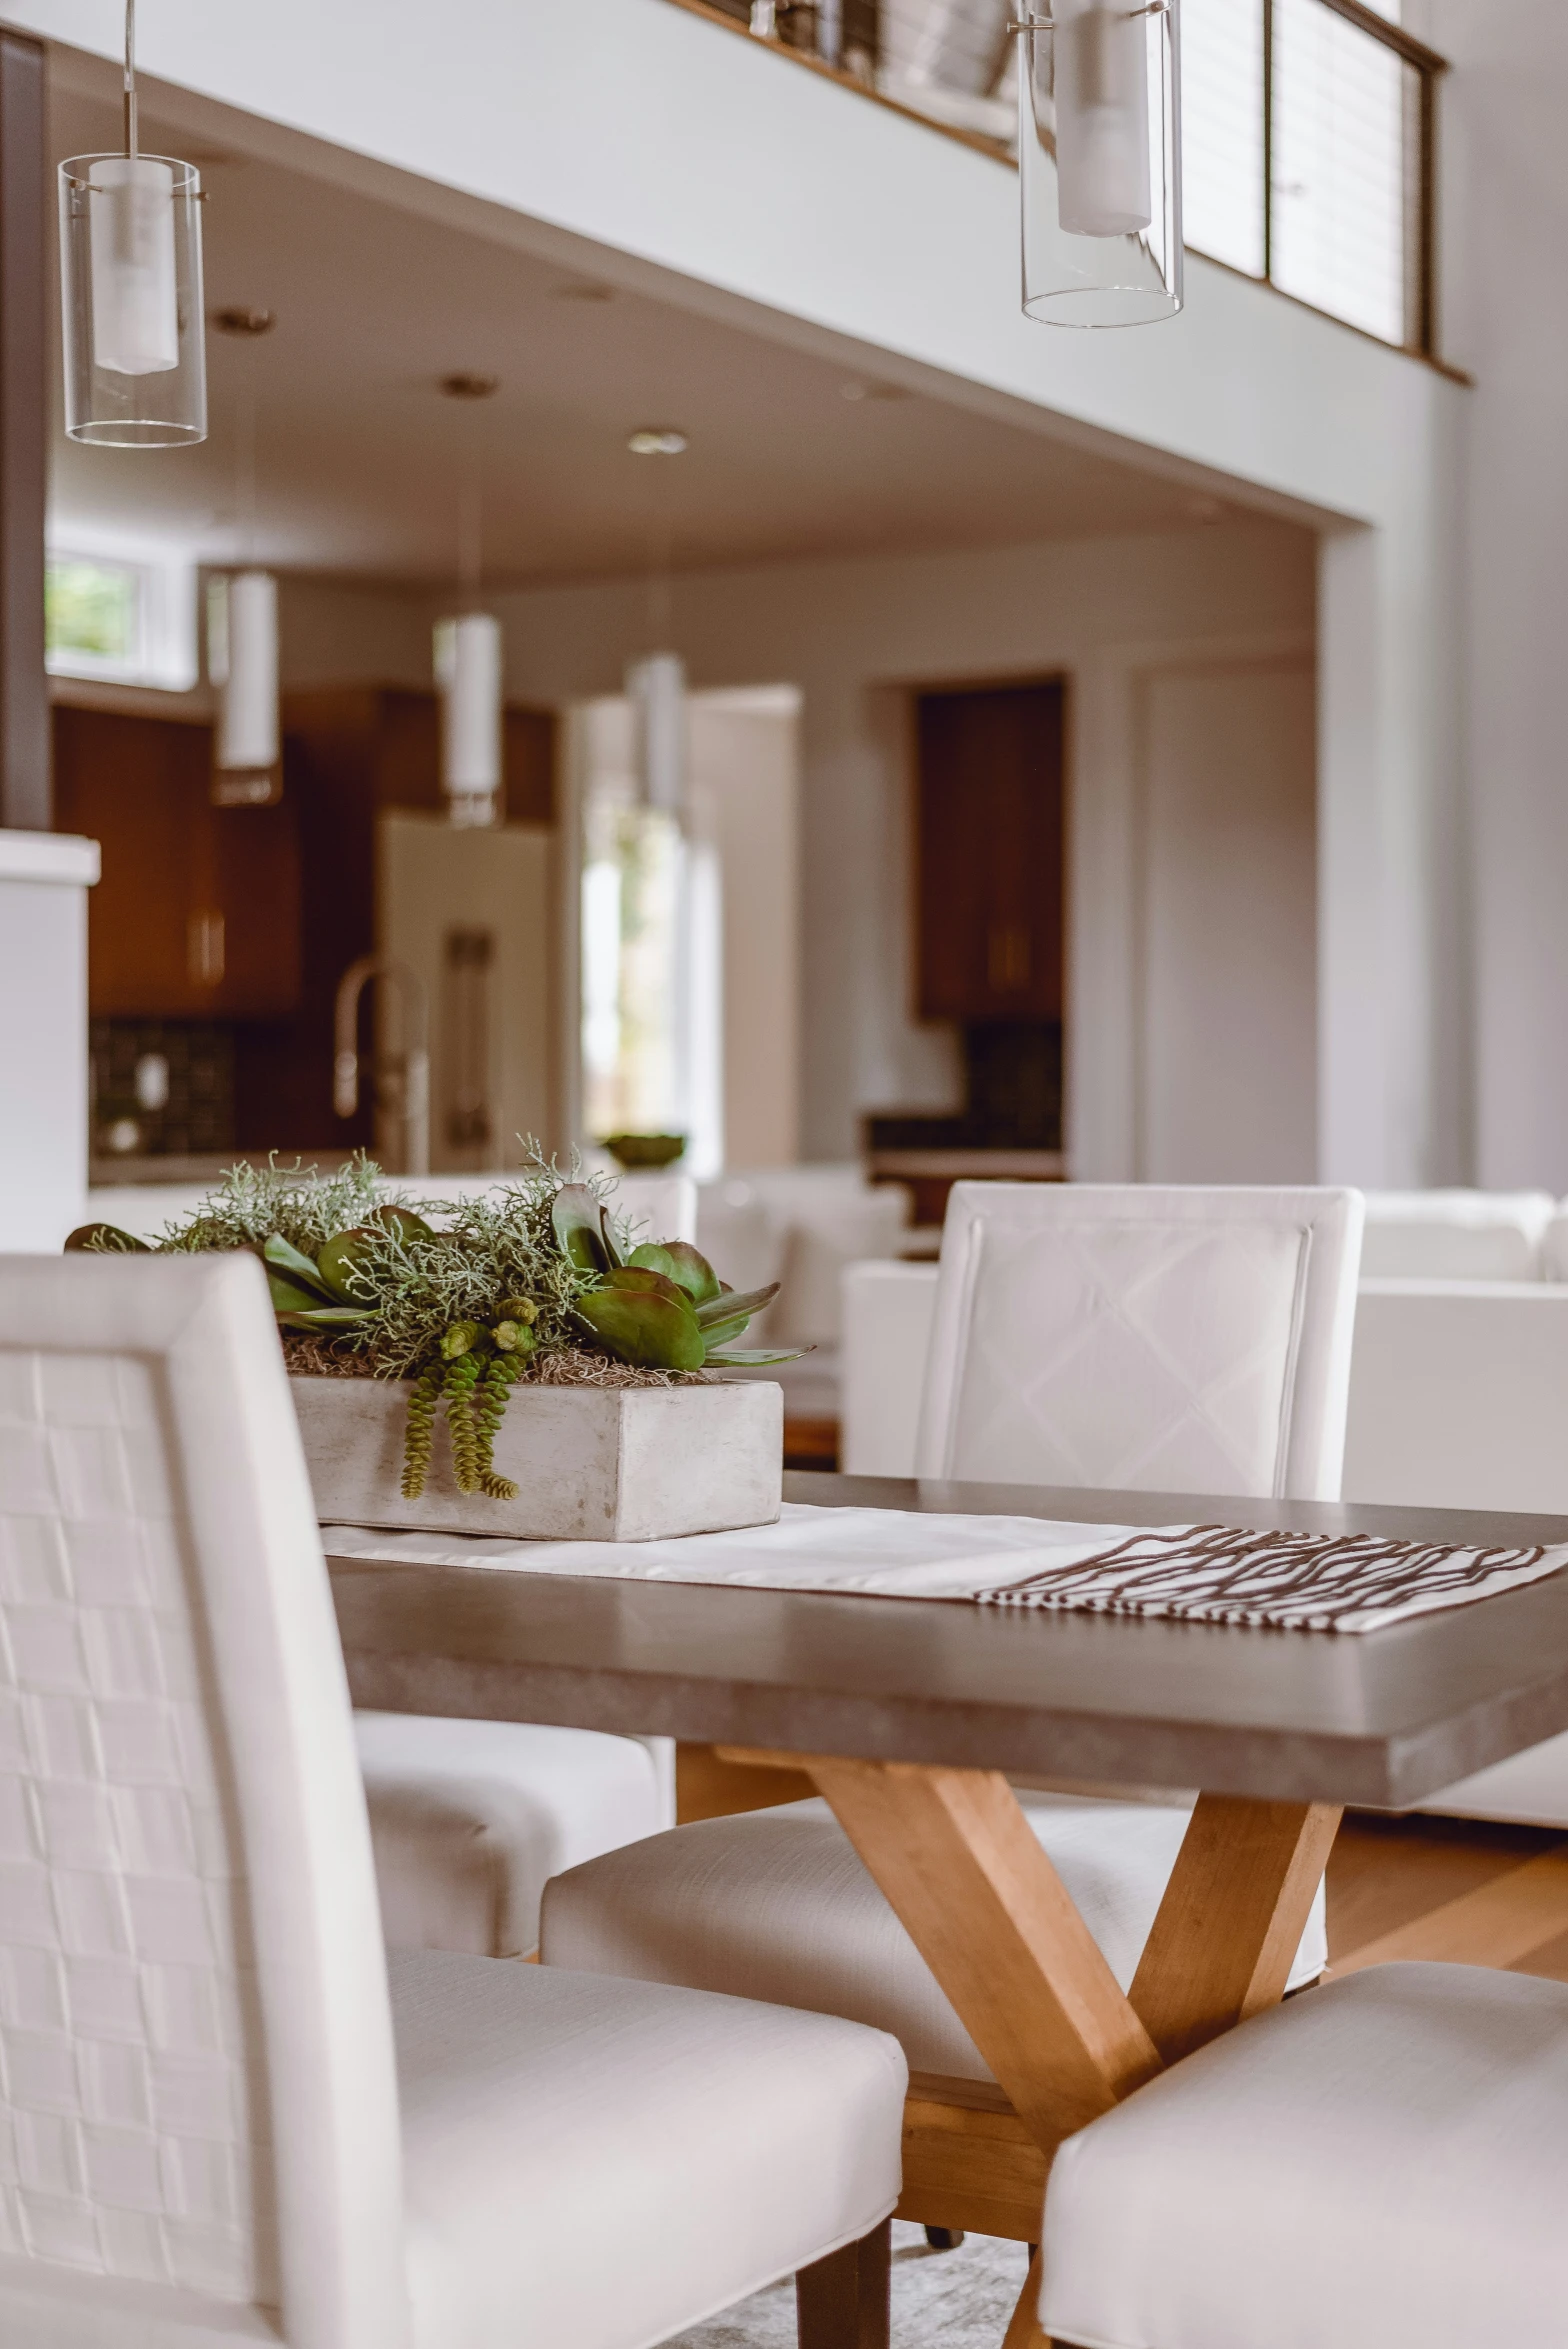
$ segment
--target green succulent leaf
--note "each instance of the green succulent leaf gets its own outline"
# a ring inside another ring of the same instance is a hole
[[[705,1365],[710,1366],[759,1367],[795,1360],[814,1349],[809,1346],[772,1349],[736,1349],[727,1347],[716,1351],[710,1348],[705,1355]]]
[[[563,1253],[578,1271],[589,1273],[602,1272],[619,1267],[620,1259],[612,1239],[603,1205],[587,1184],[566,1184],[557,1192],[551,1212],[552,1227]]]
[[[152,1252],[147,1242],[107,1222],[95,1221],[74,1229],[64,1242],[64,1252],[129,1253]]]
[[[774,1282],[763,1287],[742,1293],[727,1291],[697,1307],[697,1320],[705,1329],[738,1318],[741,1327],[776,1297],[782,1284]]]
[[[631,1294],[661,1295],[688,1315],[692,1313],[691,1301],[686,1291],[661,1272],[648,1267],[628,1266],[615,1268],[607,1274],[605,1284],[607,1288]]]
[[[323,1306],[278,1313],[278,1319],[288,1325],[330,1330],[357,1326],[372,1318],[371,1310],[344,1306]]]
[[[700,1333],[710,1354],[715,1347],[724,1346],[743,1335],[748,1325],[748,1316],[739,1316],[714,1324],[699,1324]]]
[[[274,1311],[280,1314],[314,1312],[326,1309],[333,1302],[324,1291],[314,1288],[310,1289],[274,1270],[269,1270],[266,1276]]]
[[[702,1368],[705,1351],[703,1339],[688,1305],[653,1291],[631,1291],[605,1286],[580,1299],[575,1310],[580,1323],[618,1359],[640,1367],[693,1371]]]
[[[632,1252],[630,1260],[632,1265],[659,1271],[680,1286],[698,1307],[720,1297],[723,1285],[706,1259],[690,1242],[675,1241],[659,1243],[644,1243]]]
[[[275,1233],[264,1242],[263,1256],[267,1266],[297,1285],[313,1292],[325,1303],[332,1300],[334,1292],[315,1262],[296,1248],[284,1237]]]
[[[317,1276],[331,1295],[345,1303],[362,1302],[364,1293],[354,1287],[353,1276],[374,1244],[373,1236],[363,1225],[338,1233],[323,1245],[317,1260]]]

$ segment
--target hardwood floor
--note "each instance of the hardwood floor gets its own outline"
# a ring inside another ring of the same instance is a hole
[[[1394,1958],[1438,1959],[1492,1966],[1568,1981],[1568,1838],[1551,1831],[1414,1815],[1396,1818],[1353,1812],[1343,1822],[1327,1873],[1328,1931],[1331,1972],[1334,1977]]]

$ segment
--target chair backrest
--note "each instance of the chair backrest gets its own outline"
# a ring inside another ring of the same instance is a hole
[[[402,2349],[408,2337],[391,2025],[366,1814],[321,1543],[260,1265],[251,1256],[125,1258],[0,1258],[0,2340],[256,2339],[262,2310],[278,2310],[288,2349]]]
[[[944,1227],[932,1348],[922,1402],[917,1472],[925,1476],[1115,1489],[1334,1499],[1340,1478],[1362,1216],[1361,1194],[1347,1190],[957,1183]]]

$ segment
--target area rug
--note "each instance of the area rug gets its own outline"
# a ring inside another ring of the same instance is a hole
[[[922,2227],[895,2221],[892,2281],[892,2337],[897,2349],[998,2349],[1023,2284],[1028,2259],[1022,2243],[970,2234],[957,2250],[938,2253],[929,2250]],[[795,2286],[790,2278],[667,2343],[664,2349],[796,2349]]]

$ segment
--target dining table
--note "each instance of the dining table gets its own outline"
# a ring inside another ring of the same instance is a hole
[[[556,1724],[709,1743],[730,1761],[804,1772],[825,1798],[978,2046],[996,2084],[914,2075],[906,2110],[903,2218],[1037,2242],[1046,2175],[1055,2146],[1158,2072],[1281,1998],[1345,1807],[1397,1809],[1568,1728],[1568,1573],[1359,1634],[820,1592],[399,1562],[364,1553],[334,1556],[331,1527],[324,1534],[350,1690],[359,1707]],[[1512,1513],[792,1473],[784,1498],[807,1505],[1025,1518],[1118,1527],[1215,1525],[1498,1548],[1568,1542],[1568,1520]],[[1012,1780],[1094,1792],[1169,1790],[1197,1800],[1131,1985],[1123,1990],[1027,1823]],[[1007,2349],[1040,2342],[1030,2281],[1007,2334]]]

